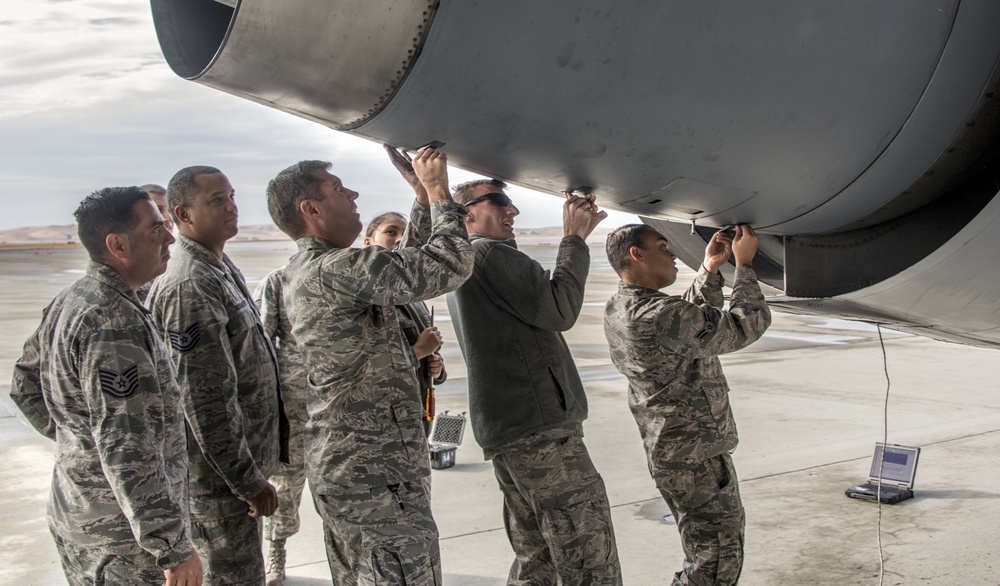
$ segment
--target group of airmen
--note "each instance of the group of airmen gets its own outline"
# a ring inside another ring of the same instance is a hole
[[[285,540],[298,530],[298,505],[306,478],[321,520],[333,584],[441,585],[442,577],[437,527],[432,515],[428,434],[434,413],[432,388],[447,376],[440,354],[441,336],[422,301],[448,293],[448,307],[468,370],[469,412],[475,438],[492,464],[504,500],[503,522],[515,556],[506,581],[510,585],[618,585],[622,576],[606,489],[582,439],[588,399],[563,334],[579,317],[591,260],[586,239],[606,216],[592,194],[565,194],[562,240],[551,272],[517,249],[513,227],[518,211],[500,180],[476,180],[449,189],[445,154],[430,148],[410,154],[387,146],[390,160],[417,196],[409,215],[385,214],[370,222],[361,248],[352,247],[363,229],[352,192],[324,161],[302,161],[279,172],[266,187],[267,206],[274,223],[297,243],[297,252],[252,293],[223,247],[239,230],[235,191],[221,170],[203,165],[180,170],[164,190],[156,186],[104,188],[86,197],[75,212],[81,242],[90,256],[86,275],[53,299],[15,368],[11,397],[34,428],[56,442],[56,458],[47,517],[69,584],[272,585],[284,580]],[[652,228],[634,223],[614,230],[607,239],[607,257],[622,281],[606,308],[604,323],[614,365],[628,378],[628,400],[644,443],[651,475],[678,522],[685,560],[673,584],[736,584],[742,567],[744,514],[732,459],[738,436],[718,355],[745,347],[763,335],[771,320],[752,266],[758,238],[747,224],[713,235],[693,286],[680,298],[659,291],[675,282],[678,270],[666,239]],[[731,261],[737,266],[729,308],[724,311],[720,267]]]

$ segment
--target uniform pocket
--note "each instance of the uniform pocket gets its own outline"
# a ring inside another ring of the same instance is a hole
[[[579,569],[590,567],[597,567],[608,563],[614,551],[613,536],[606,499],[592,490],[585,490],[541,503],[542,522],[545,528],[556,567]]]
[[[397,586],[402,584],[420,586],[438,586],[440,582],[440,565],[438,548],[435,540],[408,526],[393,525],[380,527],[369,527],[362,530],[362,548],[367,566],[361,568],[360,583],[375,586]]]

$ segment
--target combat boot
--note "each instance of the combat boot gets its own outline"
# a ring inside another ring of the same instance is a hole
[[[270,544],[266,562],[266,586],[282,586],[284,582],[286,557],[285,546],[285,539],[276,539],[269,542]]]

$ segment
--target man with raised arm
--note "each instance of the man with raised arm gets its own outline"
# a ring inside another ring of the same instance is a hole
[[[759,240],[749,225],[737,225],[734,237],[721,230],[712,237],[706,249],[704,261],[694,282],[682,298],[659,292],[677,280],[676,259],[666,239],[649,225],[633,224],[617,228],[607,239],[607,258],[621,280],[617,293],[607,303],[604,324],[613,363],[628,379],[628,401],[643,440],[652,477],[676,519],[685,557],[683,569],[675,574],[672,585],[736,585],[742,569],[745,517],[731,454],[739,440],[728,397],[729,390],[718,356],[744,348],[759,338],[770,324],[770,314],[752,267]],[[736,264],[735,281],[727,312],[723,310],[723,279],[718,270],[733,256]]]
[[[351,248],[362,228],[355,202],[359,194],[347,188],[324,161],[302,161],[280,172],[267,186],[268,208],[277,227],[296,240],[299,252],[288,261],[283,281],[283,300],[292,324],[292,333],[305,354],[307,384],[306,471],[316,506],[323,520],[328,560],[334,584],[408,584],[428,586],[442,583],[437,529],[431,513],[429,452],[422,424],[424,410],[420,400],[416,357],[404,338],[393,306],[440,295],[459,286],[471,274],[472,256],[463,222],[464,210],[450,199],[445,155],[427,148],[415,156],[412,165],[426,197],[418,193],[418,205],[431,207],[432,231],[425,245],[390,251],[379,247]]]
[[[581,310],[590,261],[589,247],[585,240],[607,213],[597,210],[594,195],[578,196],[567,193],[563,211],[564,232],[553,273],[516,248],[512,223],[519,212],[498,180],[478,180],[457,186],[454,198],[467,208],[466,222],[475,255],[474,276],[448,298],[449,309],[467,365],[471,422],[475,438],[491,461],[504,499],[504,523],[515,557],[506,583],[513,585],[561,584],[586,585],[617,585],[623,582],[605,486],[583,442],[583,423],[588,414],[585,390],[568,347],[561,333],[573,327]]]

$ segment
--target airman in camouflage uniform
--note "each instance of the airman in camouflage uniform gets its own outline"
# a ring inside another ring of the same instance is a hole
[[[264,578],[259,517],[271,515],[277,506],[277,493],[267,479],[277,468],[280,450],[283,414],[280,403],[276,357],[241,273],[223,252],[225,242],[237,234],[237,212],[232,185],[219,170],[211,167],[190,167],[177,172],[168,186],[168,201],[180,233],[174,261],[154,284],[147,302],[158,325],[169,336],[188,427],[190,502],[193,542],[204,560],[206,584],[263,584]]]
[[[359,196],[328,171],[330,163],[306,160],[280,172],[267,186],[268,207],[275,224],[298,242],[299,253],[292,257],[285,271],[284,305],[291,317],[293,335],[306,354],[307,385],[306,469],[314,500],[323,520],[329,564],[334,584],[381,584],[436,585],[442,583],[437,529],[431,514],[429,453],[422,425],[415,356],[404,339],[393,306],[439,295],[457,287],[471,273],[472,259],[463,222],[464,210],[450,200],[444,154],[425,148],[412,162],[429,199],[434,229],[425,246],[390,251],[377,247],[350,249],[362,226],[353,201]]]
[[[447,374],[443,359],[438,352],[442,342],[440,331],[433,324],[433,315],[425,302],[418,301],[396,307],[397,316],[407,342],[415,353],[418,361],[417,375],[420,381],[421,402],[424,407],[424,426],[426,434],[430,436],[434,414],[434,387],[446,382]],[[431,227],[429,207],[415,203],[411,212],[412,220],[409,225],[403,216],[395,212],[387,212],[376,217],[368,224],[363,242],[365,246],[378,245],[393,251],[401,246],[409,247],[425,245]]]
[[[731,455],[739,440],[728,398],[729,389],[717,356],[744,348],[759,338],[770,324],[770,315],[751,265],[757,248],[757,237],[748,225],[737,226],[735,238],[722,231],[715,234],[707,247],[704,264],[683,298],[667,295],[658,290],[675,282],[677,271],[667,240],[650,226],[628,225],[615,230],[606,241],[609,261],[623,281],[607,305],[604,323],[613,363],[629,379],[628,400],[643,439],[651,475],[677,521],[685,556],[684,567],[674,576],[673,585],[736,585],[742,569],[745,517]],[[735,281],[728,311],[723,311],[722,277],[717,271],[732,255],[736,262]]]
[[[598,212],[592,195],[580,197],[567,193],[564,209],[564,233],[553,274],[516,248],[512,221],[519,212],[503,190],[507,185],[494,179],[466,183],[455,188],[455,199],[467,207],[466,223],[475,253],[474,276],[448,298],[449,309],[468,368],[470,412],[474,435],[493,466],[504,501],[504,523],[515,557],[508,575],[508,585],[614,585],[623,583],[606,489],[584,445],[582,425],[588,414],[586,392],[561,332],[573,327],[582,306],[590,259],[586,238],[607,213]]]
[[[186,504],[186,446],[179,392],[167,347],[133,291],[165,269],[173,239],[148,195],[134,187],[102,189],[86,198],[76,213],[80,236],[91,257],[86,276],[67,288],[46,308],[41,326],[27,341],[13,377],[11,397],[34,428],[56,442],[55,464],[47,518],[70,585],[201,584],[202,567],[189,537]]]
[[[306,375],[303,356],[292,334],[289,317],[282,304],[282,283],[285,266],[268,274],[254,292],[254,300],[260,310],[262,323],[265,331],[274,344],[277,356],[281,394],[284,410],[289,422],[289,462],[279,464],[277,471],[269,478],[278,493],[279,502],[274,514],[264,520],[264,537],[269,543],[266,565],[267,586],[280,586],[284,582],[286,554],[284,542],[298,531],[300,526],[299,508],[306,478],[304,464],[303,432],[307,419],[305,391]]]

